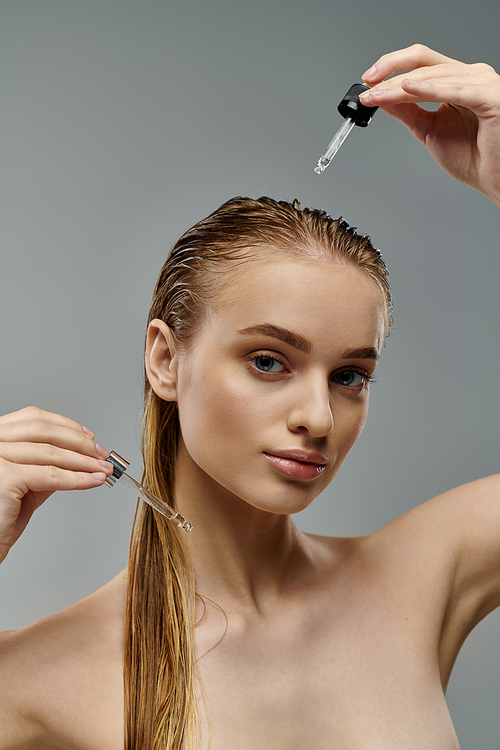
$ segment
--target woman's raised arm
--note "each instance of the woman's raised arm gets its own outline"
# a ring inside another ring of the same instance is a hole
[[[56,490],[86,489],[102,485],[106,477],[112,473],[112,466],[105,461],[107,452],[93,441],[93,433],[70,419],[32,407],[28,407],[17,412],[0,417],[0,563],[4,559],[12,546],[23,532],[33,513]]]
[[[419,44],[382,56],[363,76],[364,81],[372,88],[359,97],[365,105],[377,105],[404,124],[426,147],[438,164],[453,177],[482,193],[500,206],[500,77],[491,66],[483,63],[466,64],[445,56]],[[430,112],[418,106],[417,102],[431,102],[442,103],[438,110]],[[388,78],[400,71],[410,71]]]

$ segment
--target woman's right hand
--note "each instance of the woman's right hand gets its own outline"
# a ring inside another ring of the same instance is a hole
[[[88,489],[102,485],[114,469],[105,459],[110,453],[93,441],[94,434],[71,419],[33,407],[29,407],[0,417],[0,563],[22,533],[33,513],[56,490]]]
[[[500,77],[491,66],[482,63],[466,64],[443,55],[422,45],[417,44],[382,56],[363,76],[363,80],[372,88],[360,95],[360,101],[369,106],[378,105],[405,125],[415,137],[423,143],[438,164],[453,177],[482,193],[500,206]],[[428,111],[418,105],[425,102],[441,103],[437,111]],[[397,71],[409,71],[398,75],[392,76]]]

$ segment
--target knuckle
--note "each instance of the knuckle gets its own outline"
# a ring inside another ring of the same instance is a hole
[[[486,63],[477,63],[473,65],[477,70],[478,72],[486,74],[492,74],[497,75],[495,69],[490,65]]]
[[[51,481],[57,482],[59,475],[58,469],[56,466],[52,465],[47,465],[46,467],[46,471]]]
[[[33,405],[21,409],[21,413],[25,413],[26,415],[31,417],[35,419],[39,418],[39,415],[41,415],[42,411],[41,409]]]
[[[76,482],[76,488],[83,488],[87,486],[88,486],[88,475],[83,472],[79,471],[74,473],[75,478]]]
[[[43,443],[42,446],[41,446],[45,454],[46,460],[47,458],[48,463],[54,463],[54,460],[57,453],[56,447],[49,443]]]

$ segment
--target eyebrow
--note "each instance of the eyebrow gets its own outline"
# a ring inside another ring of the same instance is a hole
[[[312,349],[312,344],[306,339],[282,327],[267,323],[249,327],[238,331],[239,334],[246,335],[262,335],[278,339],[305,353],[311,353]]]
[[[238,331],[238,334],[245,335],[262,335],[278,339],[299,350],[307,354],[311,353],[313,347],[310,341],[299,335],[285,328],[267,323],[244,328]],[[370,359],[378,361],[380,357],[378,350],[374,347],[362,347],[344,351],[341,356],[344,359]]]
[[[344,351],[341,355],[341,358],[346,359],[372,359],[376,361],[380,360],[380,354],[378,350],[374,347],[362,347],[360,348],[352,349]]]

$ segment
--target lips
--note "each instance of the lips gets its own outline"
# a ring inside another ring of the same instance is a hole
[[[291,450],[281,450],[269,452],[265,454],[285,458],[286,458],[302,462],[320,465],[326,465],[327,461],[326,457],[319,453],[306,451],[299,449],[295,449]]]
[[[285,450],[273,451],[272,453],[264,452],[263,454],[268,461],[278,472],[287,476],[299,479],[314,479],[322,473],[327,463],[327,459],[322,454],[295,449],[297,450]]]

